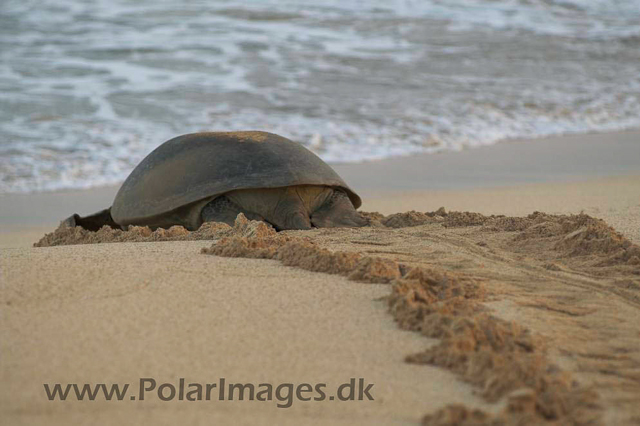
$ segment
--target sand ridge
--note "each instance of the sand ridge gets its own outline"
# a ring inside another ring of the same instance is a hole
[[[335,249],[364,252],[373,255],[392,259],[405,265],[439,268],[469,275],[482,282],[488,295],[482,305],[492,308],[499,318],[513,320],[543,336],[548,342],[550,360],[570,371],[575,379],[583,383],[597,385],[606,424],[636,424],[640,419],[640,412],[635,403],[640,395],[640,382],[638,378],[640,341],[637,326],[640,321],[640,266],[638,262],[639,248],[602,221],[583,214],[573,215],[550,215],[537,212],[525,217],[487,216],[475,213],[451,212],[441,219],[422,225],[394,230],[378,229],[376,233],[368,229],[341,231],[339,237],[319,230],[315,242],[324,247],[331,246]]]
[[[228,237],[201,251],[206,254],[237,257],[266,257],[281,260],[284,264],[310,270],[347,275],[349,279],[367,282],[392,282],[393,288],[388,300],[390,310],[402,328],[420,332],[426,336],[441,339],[439,344],[421,353],[407,356],[408,362],[436,365],[456,372],[465,380],[481,388],[483,397],[494,402],[507,396],[508,402],[504,411],[497,416],[460,406],[448,406],[424,417],[423,424],[465,424],[460,420],[467,419],[467,424],[518,424],[547,421],[556,421],[562,423],[588,424],[599,420],[597,396],[591,389],[582,387],[546,360],[545,345],[516,323],[504,321],[491,315],[478,303],[484,299],[485,290],[481,283],[471,278],[436,268],[409,267],[384,258],[367,257],[351,252],[333,252],[316,246],[313,241],[280,236],[274,233],[253,239],[239,236]],[[408,215],[412,224],[416,215],[412,213]],[[247,220],[239,217],[237,223]]]
[[[612,424],[635,424],[640,418],[640,412],[634,402],[640,394],[637,372],[640,365],[638,332],[640,283],[639,247],[633,244],[602,221],[586,215],[550,215],[537,212],[525,217],[487,216],[475,213],[452,212],[442,216],[426,215],[425,224],[393,230],[367,229],[342,231],[338,239],[322,229],[314,241],[322,246],[343,250],[355,250],[390,259],[405,265],[455,272],[480,281],[486,293],[482,306],[493,308],[495,316],[516,322],[534,331],[547,341],[549,359],[571,371],[573,378],[585,384],[597,384],[606,422]],[[567,380],[552,379],[568,399],[583,395],[572,402],[577,406],[590,407],[594,401],[587,388],[577,392]],[[562,421],[548,412],[563,412],[579,424],[593,420],[591,410],[577,412],[548,410],[536,402],[536,413],[548,420]],[[553,363],[537,361],[533,358],[530,363],[509,369],[496,376],[506,380],[511,376],[508,371],[540,371]],[[468,419],[469,425],[478,422],[478,417],[469,412],[455,411],[436,413],[428,419]],[[451,362],[451,355],[445,347],[444,354],[430,353],[409,357],[412,362]],[[473,374],[467,378],[486,387],[481,375],[474,378]],[[565,397],[557,399],[568,407],[572,405]],[[415,212],[405,214],[414,225]],[[455,307],[454,311],[464,311],[468,304]],[[520,355],[513,359],[524,362],[527,358]],[[493,418],[488,423],[507,421]],[[477,331],[477,324],[469,328]],[[459,371],[455,364],[449,367]]]
[[[62,224],[53,232],[45,234],[38,242],[34,243],[34,247],[47,247],[63,245],[88,244],[126,242],[182,241],[213,240],[231,231],[229,224],[210,222],[202,225],[198,230],[191,232],[181,226],[174,226],[168,229],[157,228],[154,232],[148,227],[132,226],[126,231],[105,226],[95,232],[90,231],[78,226],[74,227],[69,227]]]
[[[215,243],[201,252],[221,256],[276,259],[288,265],[312,271],[345,275],[353,281],[391,283],[389,307],[400,327],[440,339],[440,343],[420,353],[408,355],[407,361],[445,367],[476,386],[487,401],[507,400],[504,411],[495,415],[456,405],[425,415],[424,424],[518,424],[534,422],[594,424],[603,419],[619,424],[634,423],[640,413],[632,402],[640,393],[636,372],[639,364],[637,332],[632,323],[640,317],[640,249],[600,220],[584,215],[552,215],[536,212],[526,217],[487,216],[468,212],[446,212],[443,208],[434,212],[407,212],[386,216],[376,213],[364,213],[372,226],[358,229],[316,229],[308,232],[292,231],[277,233],[265,223],[249,221],[239,215],[234,227],[213,226],[197,236],[181,230],[153,232],[136,229],[127,232],[103,230],[100,236],[62,228],[40,241],[38,245],[101,242],[165,239],[216,239]],[[595,395],[593,385],[608,384]]]

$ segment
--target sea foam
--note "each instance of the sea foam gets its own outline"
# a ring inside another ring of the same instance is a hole
[[[357,1],[255,1],[242,4],[158,1],[5,1],[0,19],[0,192],[23,192],[90,187],[121,182],[140,160],[163,141],[180,134],[205,130],[268,130],[301,142],[329,162],[353,162],[487,145],[504,139],[640,128],[640,8],[636,0],[514,0],[497,2],[485,0]]]

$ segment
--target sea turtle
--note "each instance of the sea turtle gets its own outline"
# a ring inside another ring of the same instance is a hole
[[[232,225],[237,215],[242,212],[249,219],[266,221],[278,230],[307,229],[313,227],[357,227],[366,225],[366,221],[356,210],[361,204],[361,198],[348,187],[335,171],[318,157],[300,144],[275,134],[258,131],[240,132],[205,132],[182,135],[165,142],[148,155],[131,173],[120,188],[111,207],[89,216],[81,217],[77,213],[62,222],[68,226],[79,226],[91,230],[97,230],[106,225],[116,228],[126,229],[128,225],[148,226],[154,229],[180,225],[194,231],[205,222],[223,222]]]

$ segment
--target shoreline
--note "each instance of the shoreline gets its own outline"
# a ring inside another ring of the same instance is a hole
[[[359,163],[332,164],[333,169],[364,199],[393,195],[399,192],[493,189],[548,182],[565,183],[585,181],[606,177],[639,175],[640,169],[640,130],[619,132],[585,134],[529,139],[507,140],[491,145],[456,152],[450,151],[433,154],[422,154],[406,157],[395,157],[383,160]],[[60,221],[74,213],[86,215],[108,207],[120,186],[115,185],[85,189],[71,189],[49,192],[0,194],[0,233],[39,227],[55,227]]]
[[[561,183],[606,177],[640,173],[640,130],[619,132],[578,134],[531,139],[510,139],[493,144],[455,152],[449,151],[433,154],[422,154],[404,157],[398,157],[372,162],[332,165],[348,184],[365,195],[388,194],[393,191],[432,190],[454,190],[513,186],[523,184],[552,182]]]
[[[629,131],[543,138],[532,140],[511,140],[459,152],[448,152],[394,158],[364,163],[331,165],[363,199],[361,210],[380,210],[386,214],[409,210],[434,210],[442,206],[448,209],[476,211],[485,214],[514,214],[525,215],[539,209],[533,196],[518,196],[521,187],[527,187],[539,197],[553,198],[555,213],[578,213],[582,210],[595,216],[602,215],[616,227],[636,241],[640,240],[640,231],[633,232],[640,224],[640,220],[618,220],[599,204],[605,203],[608,195],[618,199],[616,206],[625,211],[630,219],[640,208],[626,199],[640,173],[640,131]],[[0,194],[0,247],[29,246],[33,239],[55,229],[60,221],[73,214],[87,215],[108,207],[120,186],[107,186],[83,190],[67,190],[26,194]],[[490,206],[494,196],[520,197],[519,205],[528,207],[503,212]],[[580,200],[581,208],[561,205],[564,191],[586,195]],[[387,197],[397,204],[398,208],[386,209],[379,202]],[[599,196],[590,193],[590,185],[597,187]],[[549,191],[545,190],[544,184],[560,185]],[[487,201],[470,203],[464,202],[470,198]],[[30,243],[21,236],[28,236]]]
[[[603,220],[634,242],[640,244],[640,202],[636,199],[640,185],[640,172],[618,176],[600,177],[557,183],[533,183],[469,189],[441,190],[386,191],[374,192],[364,199],[360,211],[380,212],[385,215],[412,210],[423,211],[434,211],[442,207],[449,211],[468,211],[489,215],[525,216],[541,210],[551,214],[577,214],[582,212]],[[13,198],[11,205],[15,212],[15,216],[2,215],[0,221],[0,248],[30,247],[47,233],[52,232],[61,220],[75,212],[89,214],[107,206],[99,204],[117,191],[116,186],[93,191],[85,191],[23,195]],[[35,218],[20,216],[32,209],[41,216]],[[39,210],[40,205],[47,205],[49,209]]]

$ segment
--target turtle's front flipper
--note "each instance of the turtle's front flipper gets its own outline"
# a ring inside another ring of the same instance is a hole
[[[90,231],[97,231],[105,225],[115,229],[122,229],[118,224],[113,221],[110,212],[111,208],[107,208],[89,216],[82,217],[77,214],[75,214],[66,219],[61,222],[61,226],[72,227],[79,226]]]
[[[237,204],[232,201],[226,196],[223,195],[216,198],[209,203],[202,209],[201,214],[203,222],[219,222],[234,226],[235,220],[239,213],[243,213],[247,219],[252,220],[264,221],[263,217],[257,214],[245,210]]]
[[[347,194],[339,189],[334,189],[333,194],[318,208],[311,214],[311,223],[317,227],[360,227],[365,226],[367,222],[355,209]]]
[[[277,202],[270,221],[278,231],[285,230],[306,230],[311,229],[311,225],[309,215],[303,200],[299,195],[295,187],[289,187],[282,190],[278,190]]]
[[[276,230],[306,230],[311,229],[310,217],[303,212],[296,210],[292,209],[290,212],[286,213],[283,225],[281,226],[276,225]]]

